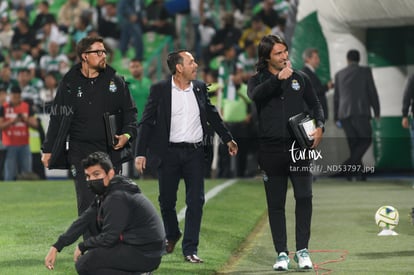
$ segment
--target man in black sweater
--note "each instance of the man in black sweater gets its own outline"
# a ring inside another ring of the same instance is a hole
[[[52,245],[45,259],[45,266],[50,270],[54,269],[57,253],[67,246],[75,242],[86,229],[92,224],[97,227],[97,234],[79,243],[74,253],[75,264],[78,274],[125,274],[125,272],[150,272],[158,268],[165,249],[165,234],[162,222],[154,206],[141,192],[138,186],[129,179],[115,174],[113,166],[107,154],[102,152],[94,152],[81,162],[85,170],[88,187],[96,194],[95,200],[89,207],[58,239],[56,243]]]

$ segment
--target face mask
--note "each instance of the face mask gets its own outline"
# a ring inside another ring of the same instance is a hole
[[[91,180],[87,181],[88,185],[88,186],[92,192],[96,193],[97,195],[101,195],[105,193],[106,189],[106,185],[105,187],[103,178],[101,179]]]

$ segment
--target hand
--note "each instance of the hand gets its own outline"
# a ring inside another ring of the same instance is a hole
[[[236,155],[238,151],[238,147],[237,143],[233,140],[232,140],[227,143],[229,154],[230,156],[234,156]]]
[[[408,117],[403,117],[402,120],[402,127],[408,129],[409,127],[409,122]]]
[[[73,258],[75,263],[76,262],[77,262],[80,257],[82,254],[82,253],[78,246],[77,246],[74,252]]]
[[[56,248],[52,246],[49,251],[45,258],[45,267],[50,270],[53,270],[54,268],[54,264],[56,260],[57,252],[58,252]]]
[[[135,166],[137,170],[141,175],[143,174],[145,169],[146,169],[146,157],[140,156],[139,156],[135,158]]]
[[[49,163],[49,161],[51,157],[51,153],[43,153],[42,156],[41,161],[46,169],[47,167],[48,169]]]
[[[286,67],[281,70],[278,74],[278,76],[277,76],[279,80],[284,80],[289,78],[293,73],[293,69],[291,67],[291,63],[288,59],[286,62]]]
[[[115,137],[117,140],[118,141],[116,145],[115,145],[112,147],[116,150],[120,150],[119,149],[123,148],[128,141],[128,137],[127,136],[123,134],[124,135],[115,135]]]
[[[332,80],[329,80],[327,83],[327,88],[329,89],[333,89],[334,87],[334,82],[333,84]]]
[[[312,145],[311,148],[312,149],[316,148],[318,146],[322,139],[323,133],[323,129],[319,127],[317,128],[310,134],[309,134],[314,140]]]

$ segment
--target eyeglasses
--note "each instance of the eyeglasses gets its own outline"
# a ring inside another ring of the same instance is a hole
[[[103,54],[107,55],[107,51],[105,50],[92,50],[90,51],[85,51],[84,53],[88,54],[91,53],[96,53],[97,55],[98,56],[102,56]]]

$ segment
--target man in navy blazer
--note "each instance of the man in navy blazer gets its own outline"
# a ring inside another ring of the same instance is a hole
[[[197,256],[202,214],[204,202],[204,178],[205,154],[204,149],[211,141],[207,139],[210,126],[216,131],[223,142],[227,144],[230,155],[237,155],[238,147],[231,134],[225,126],[216,108],[210,103],[206,83],[196,80],[198,66],[190,52],[182,50],[169,53],[167,61],[172,77],[166,80],[159,81],[151,86],[149,95],[138,130],[137,154],[135,165],[139,173],[143,173],[147,165],[147,154],[158,160],[159,200],[161,213],[164,223],[167,241],[166,248],[166,253],[172,253],[177,242],[182,234],[179,228],[176,210],[177,191],[180,179],[184,179],[186,190],[186,208],[184,235],[182,243],[182,251],[186,261],[192,263],[203,263],[202,259]]]

